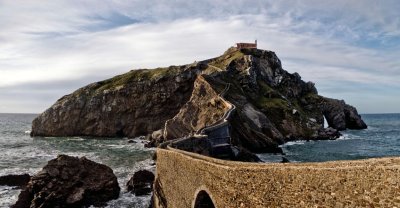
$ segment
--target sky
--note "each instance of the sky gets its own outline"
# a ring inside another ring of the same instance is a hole
[[[186,64],[218,56],[237,42],[252,42],[257,39],[259,48],[275,51],[282,63],[284,69],[291,73],[298,72],[304,80],[315,82],[320,95],[344,100],[358,109],[359,113],[400,113],[400,1],[394,0],[258,0],[213,0],[196,1],[182,0],[111,0],[105,1],[85,0],[0,0],[0,113],[41,113],[53,104],[58,98],[92,82],[99,81],[134,69]]]

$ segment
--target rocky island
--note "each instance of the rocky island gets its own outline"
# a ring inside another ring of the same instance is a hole
[[[360,206],[391,206],[399,203],[398,191],[400,159],[394,158],[370,159],[366,160],[317,163],[277,163],[273,164],[259,163],[260,159],[254,153],[261,152],[282,153],[279,145],[292,140],[325,140],[338,138],[341,130],[368,128],[355,109],[343,101],[329,98],[319,95],[313,83],[303,81],[298,73],[292,74],[284,70],[279,59],[274,52],[257,49],[255,44],[229,48],[222,56],[181,66],[172,66],[165,68],[134,70],[107,80],[93,83],[63,97],[33,121],[31,136],[73,136],[108,137],[131,137],[145,136],[149,146],[158,147],[154,156],[156,167],[155,177],[150,171],[137,171],[127,184],[127,190],[137,195],[147,194],[153,190],[151,207],[292,207],[296,206],[307,207],[319,205],[333,207]],[[40,173],[32,178],[19,198],[31,200],[31,204],[41,197],[41,191],[50,197],[45,199],[51,201],[51,187],[46,186],[38,191],[32,187],[36,184],[42,184]],[[62,195],[63,200],[78,199],[72,203],[100,205],[104,203],[83,189],[75,189]],[[89,163],[85,158],[81,159],[60,156],[43,169],[47,177],[53,177],[50,166],[61,158]],[[112,174],[108,174],[112,185],[111,198],[117,197],[115,191],[119,189]],[[83,196],[97,199],[92,202],[87,201]],[[324,129],[324,119],[329,127]],[[78,180],[79,184],[72,187],[80,187],[82,183]]]
[[[180,66],[172,66],[165,68],[133,70],[127,73],[83,87],[72,93],[61,98],[52,106],[34,120],[31,135],[36,136],[83,136],[106,137],[136,137],[146,135],[153,147],[165,141],[193,134],[197,131],[212,124],[219,119],[228,106],[217,96],[229,85],[229,89],[224,94],[224,99],[237,107],[230,120],[231,140],[233,145],[255,152],[280,152],[278,145],[288,141],[297,140],[334,139],[341,135],[338,131],[348,129],[363,129],[367,127],[355,108],[342,101],[328,98],[319,95],[313,83],[303,81],[298,73],[291,74],[283,69],[280,61],[274,52],[252,48],[240,48],[232,47],[219,57]],[[324,116],[330,128],[324,130]]]

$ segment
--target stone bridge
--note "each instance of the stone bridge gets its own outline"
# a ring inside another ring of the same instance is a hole
[[[269,164],[237,162],[217,159],[177,149],[167,147],[157,149],[157,160],[156,179],[154,185],[154,201],[155,207],[164,207],[179,208],[192,207],[196,208],[205,207],[216,207],[220,208],[231,207],[344,207],[400,207],[400,158],[388,158],[361,160],[317,163],[301,163]]]
[[[231,149],[229,142],[229,116],[235,111],[235,106],[229,103],[231,107],[222,118],[210,126],[199,130],[195,136],[180,139],[162,144],[157,150],[156,178],[154,184],[154,207],[172,208],[247,207],[245,208],[261,207],[400,207],[400,158],[386,158],[351,161],[342,161],[318,163],[294,163],[276,164],[240,162],[218,159],[214,157],[224,158],[222,155]],[[229,89],[228,85],[220,97]]]

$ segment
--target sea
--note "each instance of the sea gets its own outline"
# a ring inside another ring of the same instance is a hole
[[[139,138],[135,138],[133,143],[129,143],[127,138],[118,139],[112,138],[104,138],[100,139],[76,137],[39,137],[31,138],[29,134],[31,129],[31,122],[38,115],[32,114],[0,114],[0,176],[8,174],[22,174],[27,173],[34,175],[50,160],[61,154],[65,154],[73,156],[84,156],[91,160],[104,164],[112,168],[118,179],[121,189],[120,198],[108,202],[107,208],[125,208],[133,207],[137,208],[148,207],[151,195],[138,197],[130,193],[126,192],[125,185],[135,171],[142,169],[156,171],[151,157],[155,149],[144,147],[143,141]],[[281,146],[287,159],[291,162],[316,162],[340,160],[349,160],[393,156],[400,156],[400,114],[363,114],[362,117],[368,126],[366,130],[350,130],[342,131],[343,136],[336,140],[318,141],[301,141],[289,142]],[[20,190],[14,187],[0,186],[0,208],[7,207],[16,202]],[[265,163],[278,162],[282,161],[282,155],[268,154],[257,154]]]
[[[306,141],[302,140],[298,141],[288,142],[280,146],[285,154],[284,157],[291,162],[318,162],[344,160],[350,160],[396,156],[400,156],[400,114],[361,114],[362,118],[369,128],[362,130],[351,130],[341,131],[342,135],[341,137],[335,140],[311,141]],[[282,162],[282,156],[273,154],[257,154],[261,159],[267,162]]]
[[[121,190],[119,198],[108,202],[107,208],[140,208],[149,207],[151,195],[143,196],[138,197],[126,191],[125,185],[137,170],[144,169],[155,172],[154,162],[151,158],[155,150],[154,148],[145,148],[143,141],[139,138],[133,139],[134,143],[129,143],[127,138],[118,139],[112,138],[103,138],[99,139],[76,137],[30,137],[31,122],[38,115],[32,114],[0,114],[0,176],[10,174],[21,174],[28,173],[32,176],[43,168],[49,160],[56,158],[57,155],[62,154],[73,156],[85,157],[93,161],[104,164],[113,169],[114,173],[117,177]],[[17,200],[20,190],[14,187],[0,186],[0,208],[10,207]]]

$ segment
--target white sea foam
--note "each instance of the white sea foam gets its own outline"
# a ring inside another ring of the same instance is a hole
[[[108,202],[106,207],[109,208],[126,208],[130,207],[139,208],[145,208],[149,207],[151,196],[151,192],[149,195],[143,196],[136,196],[133,194],[128,192],[124,192],[120,194],[119,198]]]
[[[126,148],[127,147],[126,143],[125,145],[117,144],[111,144],[107,145],[104,146],[106,146],[113,149],[119,149]]]
[[[346,140],[350,139],[349,135],[347,134],[343,134],[336,140]]]
[[[26,134],[30,134],[31,132],[31,130],[27,130],[23,132]]]
[[[0,176],[8,175],[13,174],[23,174],[27,173],[28,174],[33,175],[40,171],[42,169],[40,168],[26,168],[20,167],[22,168],[11,168],[1,169],[0,172]]]
[[[301,145],[306,143],[308,141],[304,140],[300,140],[296,141],[290,141],[279,146],[281,147],[295,145]]]
[[[67,141],[83,141],[86,139],[79,137],[71,137],[73,138],[68,138]]]
[[[151,165],[155,162],[151,159],[145,159],[147,160],[140,161],[133,164],[133,166],[125,166],[113,168],[114,173],[118,176],[118,182],[121,188],[121,192],[119,198],[108,202],[106,207],[109,208],[124,207],[147,208],[150,203],[151,194],[144,196],[136,196],[129,192],[127,192],[124,186],[126,184],[136,171],[145,169],[150,171],[154,173],[155,171],[155,165]]]
[[[9,207],[14,204],[17,200],[18,196],[20,192],[20,190],[13,187],[4,186],[0,186],[0,207]]]

